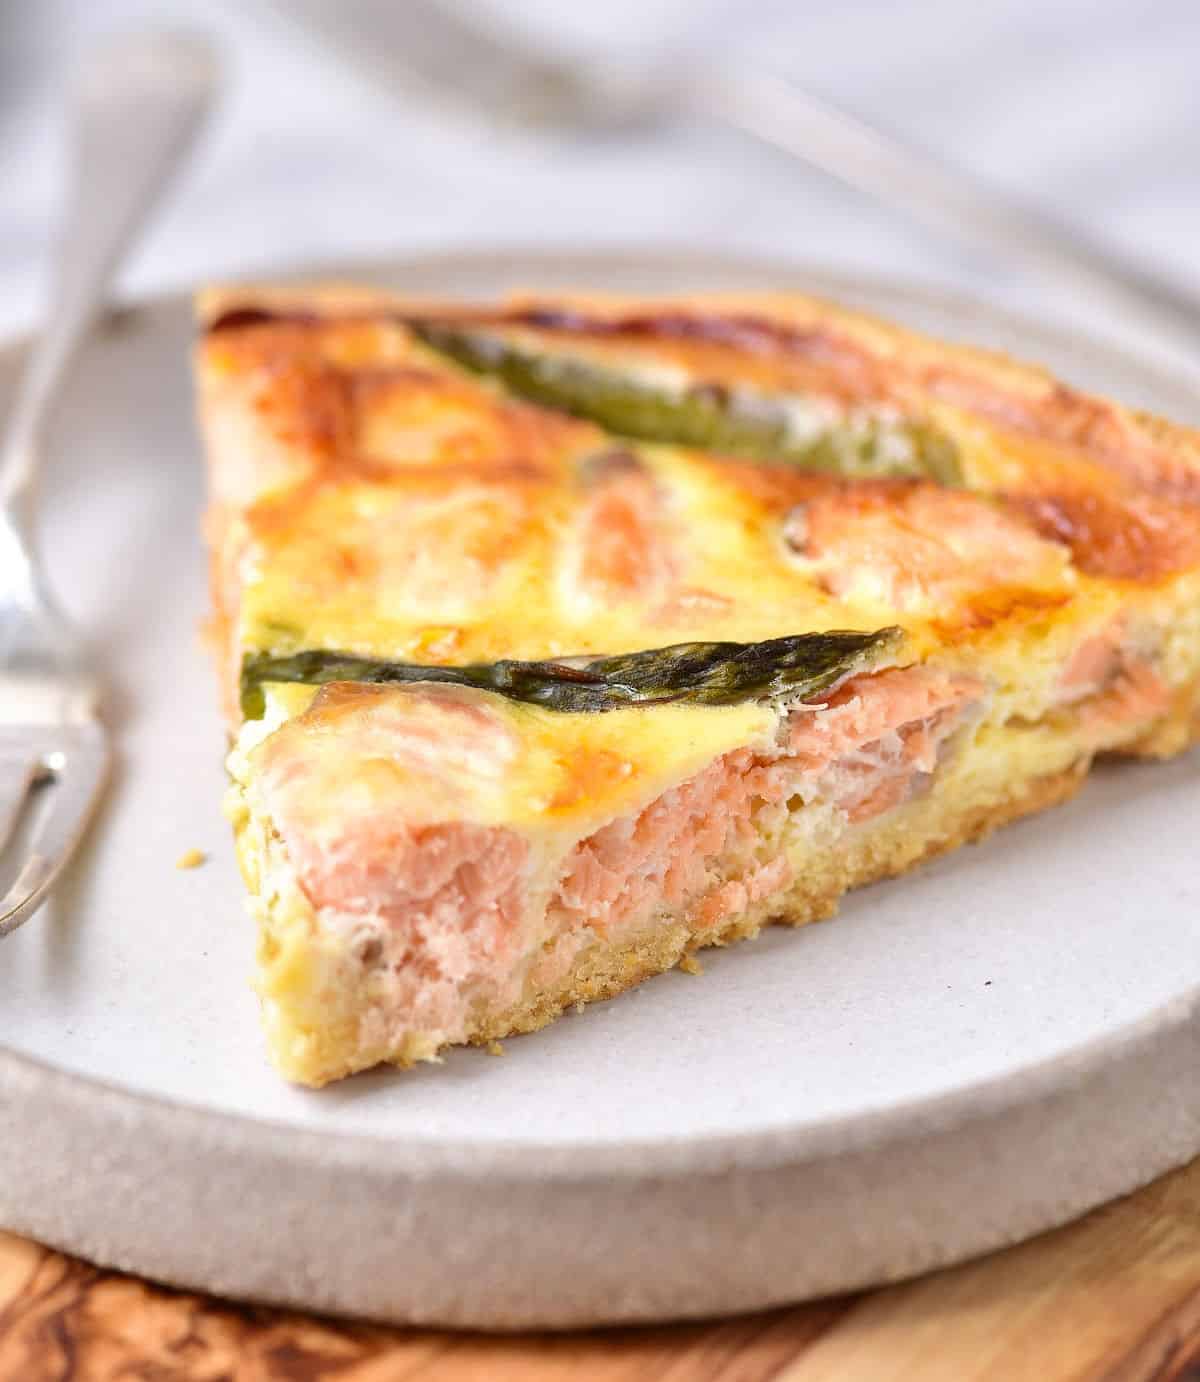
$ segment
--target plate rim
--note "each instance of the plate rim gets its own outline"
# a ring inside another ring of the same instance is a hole
[[[418,1176],[427,1171],[474,1180],[485,1172],[511,1182],[556,1180],[561,1182],[644,1178],[650,1154],[658,1174],[700,1174],[727,1169],[733,1160],[744,1170],[772,1170],[801,1161],[814,1161],[859,1148],[895,1144],[922,1136],[931,1126],[946,1130],[970,1121],[984,1121],[1039,1102],[1062,1091],[1064,1074],[1086,1079],[1135,1061],[1150,1047],[1177,1028],[1189,1027],[1200,1013],[1199,982],[1183,996],[1174,997],[1118,1028],[1016,1070],[901,1104],[841,1115],[810,1126],[781,1125],[766,1131],[706,1135],[702,1137],[624,1139],[614,1143],[559,1144],[505,1140],[470,1149],[459,1139],[397,1137],[375,1132],[320,1129],[239,1113],[227,1113],[63,1068],[0,1044],[0,1095],[44,1086],[60,1108],[75,1104],[128,1121],[130,1113],[151,1120],[175,1137],[185,1123],[192,1134],[221,1134],[206,1141],[258,1142],[260,1151],[275,1157],[303,1142],[322,1163],[353,1146],[371,1168]]]

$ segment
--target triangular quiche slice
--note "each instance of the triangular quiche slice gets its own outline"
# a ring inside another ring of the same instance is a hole
[[[641,300],[530,296],[489,305],[395,301],[360,289],[235,289],[203,296],[196,376],[210,471],[214,626],[231,729],[229,808],[260,934],[257,979],[271,1056],[286,1077],[315,1086],[378,1063],[432,1059],[444,1046],[520,1033],[775,921],[800,924],[830,915],[845,889],[903,870],[1073,793],[1097,754],[1174,755],[1195,737],[1200,696],[1200,441],[1194,433],[1076,392],[1039,371],[794,296]]]

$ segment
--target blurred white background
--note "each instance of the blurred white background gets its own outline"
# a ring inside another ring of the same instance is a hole
[[[135,292],[303,264],[500,241],[569,244],[683,242],[933,279],[1052,316],[1088,317],[1087,304],[1059,301],[1003,265],[981,259],[740,135],[699,125],[667,128],[641,139],[581,138],[539,141],[456,121],[404,94],[385,95],[274,8],[244,0],[7,0],[0,13],[0,331],[33,320],[60,190],[63,82],[80,50],[105,31],[147,21],[205,28],[223,39],[231,68],[227,100],[180,193],[152,231],[125,282]],[[560,0],[458,0],[557,51],[608,50],[669,58],[691,46],[750,55],[1003,187],[1087,225],[1097,236],[1144,254],[1200,287],[1200,3],[1196,0],[792,0],[614,0],[584,6]]]

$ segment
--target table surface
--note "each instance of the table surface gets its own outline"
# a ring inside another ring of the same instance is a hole
[[[1200,1382],[1200,1160],[1064,1229],[971,1263],[877,1291],[727,1321],[556,1335],[491,1336],[403,1330],[327,1320],[173,1291],[89,1266],[19,1238],[0,1234],[0,1377],[32,1382],[114,1382],[125,1379],[345,1382],[556,1382],[566,1378],[598,1382],[768,1382],[980,1382]]]

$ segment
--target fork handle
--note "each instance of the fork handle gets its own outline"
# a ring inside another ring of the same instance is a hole
[[[1200,359],[1200,298],[1186,287],[1093,240],[1084,233],[995,192],[965,173],[942,166],[934,157],[900,143],[772,73],[713,66],[696,70],[679,94],[690,108],[717,116],[890,205],[903,207],[917,220],[1007,259],[1021,260],[1048,280],[1172,343],[1194,367]]]
[[[46,324],[32,350],[11,412],[0,458],[0,506],[8,517],[24,526],[44,423],[62,380],[103,303],[117,266],[161,195],[212,104],[218,84],[217,56],[208,41],[191,35],[142,32],[109,41],[88,58],[79,72],[75,93],[72,185],[57,254]]]

